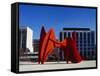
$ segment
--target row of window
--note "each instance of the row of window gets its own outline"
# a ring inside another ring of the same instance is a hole
[[[83,39],[88,39],[89,41],[90,37],[93,41],[94,39],[94,32],[93,31],[91,32],[82,32],[84,33],[80,32],[76,32],[76,36],[77,40],[78,38]],[[63,32],[60,32],[60,36],[62,37],[63,35],[65,39],[67,37],[72,37],[72,32],[64,32],[64,35]],[[87,35],[86,36],[86,34],[87,34]]]
[[[95,50],[95,47],[86,47],[88,48],[84,47],[81,47],[79,48],[76,49],[83,51],[81,50]]]
[[[94,51],[81,51],[79,52],[83,60],[84,58],[85,60],[88,59],[95,59],[96,57],[96,52]],[[60,59],[63,60],[64,58],[64,57],[63,53],[60,53]]]
[[[84,46],[90,46],[93,45],[93,46],[96,46],[94,45],[95,44],[95,36],[94,36],[94,32],[92,31],[92,32],[84,32],[84,33],[81,32],[76,32],[76,39],[77,41],[75,42],[81,46],[83,46],[84,43]],[[62,41],[63,40],[63,38],[66,38],[67,36],[70,37],[72,33],[72,32],[64,32],[64,34],[62,32],[60,32],[60,41]],[[87,37],[86,37],[86,33],[87,33]],[[92,35],[90,36],[90,34]],[[78,36],[79,34],[80,36]],[[84,34],[82,35],[82,34]],[[83,35],[85,35],[83,36]]]
[[[96,45],[94,44],[77,44],[77,46],[81,46],[82,48],[82,46],[87,47],[85,46],[91,47]]]
[[[85,56],[93,56],[97,53],[94,51],[80,51],[80,55]]]

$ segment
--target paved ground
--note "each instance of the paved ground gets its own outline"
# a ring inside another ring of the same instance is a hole
[[[41,64],[29,62],[20,62],[19,69],[19,71],[31,71],[40,70],[44,70],[57,69],[64,69],[77,68],[91,67],[95,67],[96,65],[96,61],[92,61],[94,60],[90,61],[83,61],[79,63],[77,63],[71,64],[73,63],[69,64],[66,64],[66,62],[45,62],[45,64]]]

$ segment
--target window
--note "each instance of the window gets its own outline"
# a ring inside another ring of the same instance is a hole
[[[80,32],[80,40],[82,40],[82,32]]]
[[[84,50],[84,56],[86,56],[86,50]]]
[[[76,38],[78,41],[78,32],[76,32]]]
[[[91,44],[94,44],[94,32],[92,30],[91,35]]]
[[[66,32],[64,32],[64,40],[66,37]]]
[[[83,36],[84,34],[84,40],[86,40],[86,32],[84,32]]]
[[[60,41],[62,41],[62,32],[60,32]]]
[[[68,33],[68,37],[71,37],[71,33],[69,31]]]

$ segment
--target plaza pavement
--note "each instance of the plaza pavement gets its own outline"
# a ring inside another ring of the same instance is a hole
[[[45,64],[39,64],[36,62],[37,63],[31,62],[19,62],[19,71],[32,71],[45,70],[59,69],[67,69],[76,68],[80,68],[89,67],[87,68],[92,67],[96,67],[96,61],[94,60],[90,60],[92,61],[83,61],[79,63],[74,63],[66,64],[66,62],[45,62]]]

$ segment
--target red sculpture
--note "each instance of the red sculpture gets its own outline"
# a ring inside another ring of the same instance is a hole
[[[38,61],[39,65],[40,63],[43,64],[44,64],[44,63],[46,60],[48,55],[52,52],[55,47],[57,47],[61,49],[62,52],[63,50],[64,54],[64,58],[65,58],[67,62],[70,61],[73,63],[78,63],[82,60],[80,55],[77,49],[76,44],[76,34],[74,31],[72,34],[72,38],[67,38],[62,41],[63,42],[58,42],[55,37],[54,32],[53,28],[52,30],[51,28],[46,34],[44,27],[42,27],[40,37],[40,45],[39,50],[40,48],[39,52]]]

